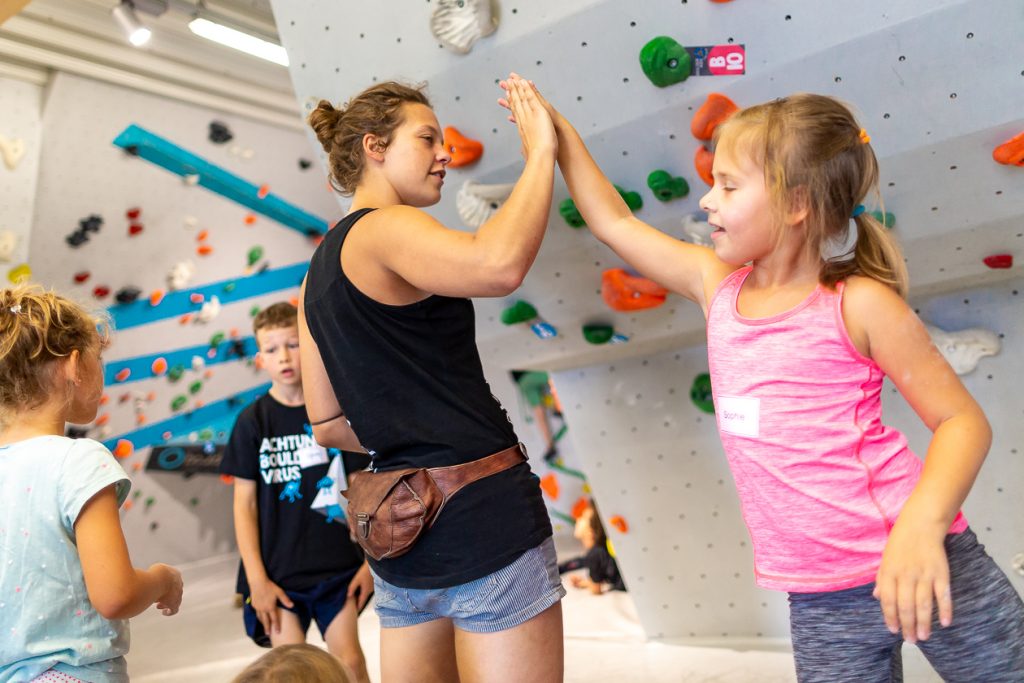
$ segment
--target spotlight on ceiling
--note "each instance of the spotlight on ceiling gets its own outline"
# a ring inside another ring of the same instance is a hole
[[[131,0],[122,0],[119,5],[115,6],[111,12],[116,22],[126,35],[130,43],[136,47],[141,46],[148,42],[152,34],[150,30],[146,26],[142,24],[135,12],[135,8]]]

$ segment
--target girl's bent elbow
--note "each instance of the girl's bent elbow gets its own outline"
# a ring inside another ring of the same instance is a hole
[[[100,599],[90,599],[91,604],[102,617],[109,620],[126,619],[136,615],[130,613],[130,602],[122,595],[116,595]]]

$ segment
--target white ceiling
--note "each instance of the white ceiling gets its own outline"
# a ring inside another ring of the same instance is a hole
[[[33,0],[17,15],[0,25],[0,73],[45,82],[52,70],[63,70],[137,89],[149,91],[296,128],[302,125],[287,69],[195,36],[187,27],[196,0],[176,0],[160,18],[139,13],[140,19],[154,32],[151,41],[141,49],[131,46],[112,18],[111,11],[119,0]],[[268,0],[210,0],[204,3],[211,10],[266,35],[277,36]]]

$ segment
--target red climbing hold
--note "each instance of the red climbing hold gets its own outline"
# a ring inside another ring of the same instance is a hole
[[[74,274],[74,283],[81,284],[85,282],[90,278],[91,274],[89,271],[82,271]]]
[[[711,93],[695,114],[691,122],[691,132],[698,140],[711,141],[716,127],[738,110],[737,106],[730,98],[718,93]]]
[[[649,279],[629,274],[624,269],[608,269],[602,275],[601,295],[607,305],[612,309],[618,311],[628,311],[641,310],[656,307],[664,303],[669,291]]]
[[[234,476],[226,474],[221,474],[220,477],[221,482],[226,485],[232,485],[234,482]]]
[[[97,298],[101,299],[109,295],[110,291],[109,287],[101,285],[94,288],[93,292],[93,296]]]
[[[989,268],[996,269],[1008,269],[1013,267],[1013,258],[1012,254],[996,254],[984,258],[983,261]]]
[[[131,220],[135,220],[139,217],[141,213],[141,209],[137,207],[132,207],[126,211],[126,217]]]
[[[143,232],[144,228],[142,224],[132,222],[129,226],[128,233],[129,231],[129,236],[135,236]]]
[[[479,160],[484,151],[482,143],[462,135],[456,128],[448,126],[444,130],[444,143],[452,157],[448,167],[457,168],[471,164]]]
[[[1024,166],[1024,132],[1021,133],[1002,144],[996,147],[993,151],[993,159],[1000,164],[1009,165]]]
[[[714,153],[702,146],[698,146],[694,160],[696,171],[703,181],[709,186],[713,186],[714,182],[712,172]]]
[[[622,516],[616,515],[609,518],[609,523],[619,531],[624,534],[628,532],[628,525],[625,519]]]
[[[205,298],[204,294],[198,293],[191,293],[190,296],[190,301],[194,304],[199,304],[204,302]]]
[[[574,504],[570,513],[573,518],[578,520],[589,507],[590,504],[586,497],[581,496]]]

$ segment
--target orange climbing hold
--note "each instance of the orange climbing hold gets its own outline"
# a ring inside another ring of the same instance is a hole
[[[151,365],[151,371],[154,375],[158,376],[162,375],[166,373],[168,369],[168,364],[165,358],[161,357],[156,359],[155,359]]]
[[[118,458],[126,458],[134,452],[134,446],[131,441],[124,439],[119,439],[116,444],[113,454]]]
[[[649,279],[632,275],[621,269],[608,269],[602,275],[601,295],[607,305],[612,309],[618,311],[628,311],[641,310],[656,307],[664,303],[669,291]]]
[[[204,294],[198,293],[190,293],[190,299],[191,303],[195,304],[199,304],[204,302],[205,298]]]
[[[110,400],[109,396],[105,394],[104,393],[101,397],[100,402],[100,406],[104,406],[108,404]]]
[[[622,516],[616,515],[609,518],[609,523],[619,531],[624,534],[628,532],[628,525],[625,519]]]
[[[738,110],[737,106],[730,98],[718,93],[711,93],[695,114],[691,122],[691,132],[698,140],[711,141],[716,127]]]
[[[207,244],[201,244],[196,248],[197,255],[202,256],[207,256],[213,252],[213,247]]]
[[[196,239],[197,241],[202,242],[206,240],[208,236],[208,230],[204,229],[197,234]]]
[[[573,518],[578,520],[589,507],[589,502],[586,497],[580,497],[573,506],[571,510],[571,515]]]
[[[463,135],[457,129],[449,126],[444,129],[444,143],[452,157],[448,167],[456,168],[471,164],[479,160],[483,153],[483,144]]]
[[[110,415],[107,413],[100,414],[95,420],[94,423],[97,426],[103,426],[107,424],[110,419]]]
[[[192,318],[192,314],[183,314],[179,319],[179,325],[186,325],[191,322]]]
[[[254,225],[257,219],[255,214],[249,212],[244,219],[244,223],[249,226]]]
[[[698,174],[705,183],[710,186],[714,184],[712,172],[714,153],[700,145],[697,149],[694,160],[695,168]]]
[[[136,426],[140,426],[146,423],[147,419],[144,414],[140,413],[136,415]]]
[[[116,382],[123,382],[127,380],[131,375],[131,371],[129,368],[125,368],[116,373],[115,378]]]
[[[265,184],[258,189],[257,194],[258,198],[262,199],[266,197],[269,193],[269,185]]]
[[[160,304],[164,298],[165,294],[164,290],[156,290],[150,294],[149,300],[151,306],[156,306]]]
[[[542,478],[540,482],[540,487],[547,496],[553,500],[557,500],[559,496],[559,485],[556,477],[554,473],[549,473]]]
[[[128,499],[129,500],[125,500],[121,507],[126,511],[130,510],[133,506],[133,504],[134,504],[132,500]],[[136,463],[136,465],[140,465],[140,463]]]
[[[1021,133],[1002,144],[996,147],[993,151],[993,159],[1000,164],[1009,165],[1024,166],[1024,132]]]
[[[220,474],[220,481],[226,485],[232,485],[234,482],[234,476],[226,474]]]

